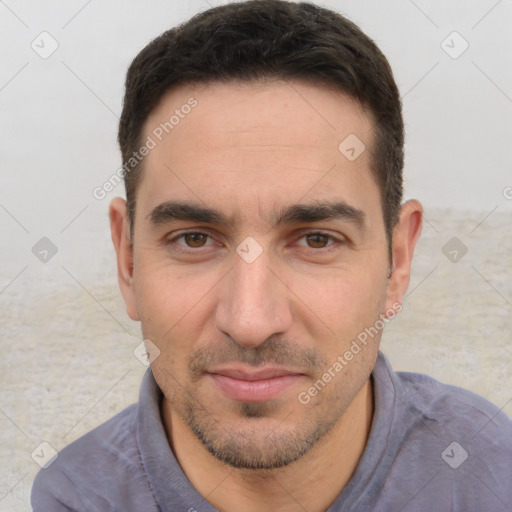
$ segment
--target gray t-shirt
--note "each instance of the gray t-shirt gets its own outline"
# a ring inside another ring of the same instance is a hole
[[[443,384],[427,376],[413,373],[394,372],[384,355],[380,352],[372,377],[375,402],[375,412],[367,446],[351,479],[328,512],[450,512],[512,512],[512,422],[503,412],[483,398],[463,389]],[[216,512],[214,508],[195,489],[180,468],[167,441],[160,414],[161,393],[149,369],[142,380],[139,403],[128,407],[108,421],[63,449],[52,464],[38,473],[32,489],[31,503],[35,512],[85,511],[90,512]],[[332,468],[344,462],[333,453]]]

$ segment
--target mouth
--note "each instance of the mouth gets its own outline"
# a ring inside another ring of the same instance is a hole
[[[247,402],[256,402],[274,399],[283,394],[285,390],[301,382],[306,376],[302,373],[280,367],[268,367],[257,369],[244,365],[219,368],[207,372],[207,375],[225,396],[233,400]]]

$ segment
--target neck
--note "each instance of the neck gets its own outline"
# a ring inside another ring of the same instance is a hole
[[[162,414],[169,441],[177,460],[186,476],[198,492],[220,512],[253,512],[267,510],[278,512],[325,512],[337,498],[352,476],[365,448],[371,426],[374,405],[371,380],[368,380],[347,409],[337,424],[304,455],[297,461],[285,467],[271,470],[241,470],[223,464],[210,454],[182,420],[171,408],[167,400],[162,401]]]

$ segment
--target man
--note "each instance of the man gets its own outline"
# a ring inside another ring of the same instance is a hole
[[[52,465],[38,473],[31,498],[35,511],[327,511],[503,511],[512,509],[512,423],[498,408],[478,396],[418,374],[395,373],[378,348],[383,327],[400,311],[409,280],[413,251],[421,230],[422,205],[413,199],[402,204],[403,126],[399,93],[386,59],[369,38],[344,17],[314,5],[271,0],[258,0],[216,7],[161,35],[140,52],[129,68],[119,138],[123,158],[127,200],[114,199],[110,206],[112,236],[117,255],[119,284],[131,318],[141,323],[151,368],[144,377],[138,402],[64,449]]]

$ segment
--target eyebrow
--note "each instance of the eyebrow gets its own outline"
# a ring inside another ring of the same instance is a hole
[[[341,220],[351,222],[362,228],[365,224],[366,216],[364,212],[344,202],[317,202],[310,204],[297,204],[282,208],[272,216],[271,226],[276,227],[284,224],[301,223],[312,223],[327,220]],[[194,203],[188,203],[169,201],[156,206],[147,217],[152,225],[161,225],[173,221],[192,221],[201,223],[225,225],[231,228],[234,223],[232,218],[228,217],[222,212],[214,208],[204,207]]]
[[[360,227],[364,226],[366,218],[365,213],[361,210],[351,206],[344,202],[321,202],[310,204],[296,204],[285,208],[281,210],[274,220],[273,226],[278,226],[284,224],[305,222],[303,223],[310,223],[334,219],[346,221],[356,224]]]
[[[218,210],[211,208],[203,207],[196,204],[190,203],[174,202],[170,201],[162,203],[155,207],[147,217],[153,225],[159,225],[167,223],[174,220],[187,220],[211,224],[231,224],[223,213]]]

